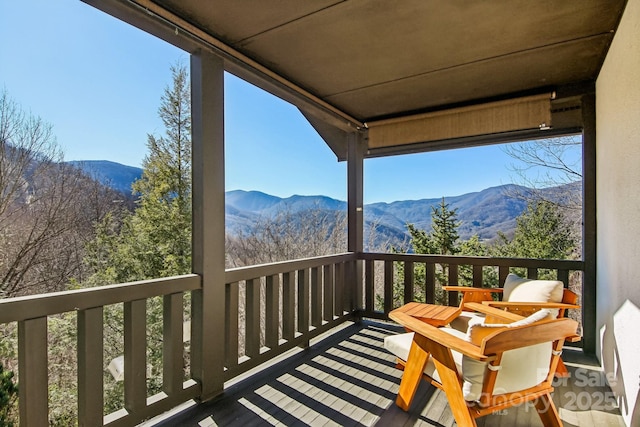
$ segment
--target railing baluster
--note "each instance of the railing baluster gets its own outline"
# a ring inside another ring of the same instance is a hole
[[[104,400],[103,383],[103,307],[98,307],[90,309],[79,310],[77,314],[77,321],[78,383],[78,426],[97,426],[102,425]]]
[[[507,277],[510,272],[510,271],[509,267],[505,266],[500,266],[499,269],[499,280],[498,287],[503,287],[504,284]]]
[[[479,287],[479,288],[483,287],[483,266],[481,265],[473,265],[473,277],[472,282],[474,287]]]
[[[283,308],[282,319],[283,338],[288,341],[294,340],[295,334],[295,274],[292,272],[285,272],[283,275]]]
[[[260,354],[260,279],[248,279],[246,282],[246,305],[245,312],[246,316],[245,343],[245,355],[251,358]]]
[[[449,264],[448,279],[448,284],[454,286],[458,285],[459,268],[458,264]],[[459,303],[459,299],[458,292],[448,292],[448,306],[457,306]]]
[[[527,268],[527,278],[534,280],[536,280],[538,277],[538,269],[535,267],[531,267]]]
[[[271,275],[266,277],[266,301],[265,306],[266,310],[265,321],[265,345],[271,349],[277,348],[279,341],[279,313],[280,305],[279,298],[280,292],[279,279],[279,275]]]
[[[323,267],[323,288],[324,293],[323,316],[324,320],[329,322],[334,320],[334,277],[335,271],[334,264],[328,264]]]
[[[375,290],[375,260],[366,260],[365,263],[365,312],[373,312],[374,308]]]
[[[182,389],[184,373],[183,344],[184,340],[183,299],[183,293],[176,293],[163,296],[163,391],[170,396],[177,395]]]
[[[124,386],[125,408],[129,413],[141,411],[146,405],[146,300],[142,299],[124,303]]]
[[[322,270],[318,267],[313,267],[311,270],[311,322],[312,326],[316,327],[321,326],[322,322],[322,297],[321,276]]]
[[[344,314],[344,302],[345,264],[343,263],[339,263],[335,265],[335,313],[341,318]]]
[[[304,334],[309,332],[309,322],[310,318],[309,313],[309,269],[303,269],[298,271],[298,331]]]
[[[238,326],[239,290],[239,285],[237,281],[232,283],[226,284],[225,295],[225,366],[229,369],[238,365],[238,352],[239,330]]]
[[[385,261],[384,264],[384,312],[388,313],[393,310],[394,300],[393,290],[394,274],[394,261]]]
[[[435,263],[426,263],[425,268],[425,302],[430,304],[434,304],[435,300]]]
[[[19,409],[21,425],[30,426],[48,426],[48,373],[47,340],[47,317],[18,321],[19,392]]]
[[[414,263],[410,261],[404,262],[404,302],[405,304],[414,300]]]
[[[559,280],[563,282],[565,288],[569,288],[569,270],[563,269],[558,269],[557,272],[557,280]]]

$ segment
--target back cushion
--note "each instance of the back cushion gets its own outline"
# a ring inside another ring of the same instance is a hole
[[[507,276],[505,281],[503,293],[503,300],[510,302],[553,302],[558,303],[562,301],[564,288],[562,281],[542,280],[534,280],[522,278],[512,273]]]

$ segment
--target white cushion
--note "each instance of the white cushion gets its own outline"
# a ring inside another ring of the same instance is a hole
[[[545,379],[548,373],[552,349],[552,343],[548,342],[504,352],[501,361],[494,388],[494,394],[500,394],[518,391],[537,385]],[[469,323],[469,328],[467,332],[467,340],[478,344],[483,337],[501,328],[510,328],[528,325],[546,318],[554,318],[551,310],[540,310],[525,318],[510,324],[485,324],[483,319],[472,319]],[[463,356],[462,365],[465,380],[469,379],[468,389],[465,395],[465,400],[478,400],[481,395],[486,364],[470,358]]]
[[[384,347],[390,352],[400,359],[406,361],[408,357],[411,345],[413,341],[414,333],[412,332],[386,336],[384,342]],[[430,357],[426,366],[423,372],[437,381],[441,381],[431,357]],[[466,340],[466,334],[448,327],[440,328],[440,329],[445,332],[464,340]],[[462,372],[462,354],[454,351],[453,354],[454,360],[459,372]]]
[[[558,303],[562,301],[563,295],[563,284],[561,281],[543,280],[535,280],[523,278],[511,273],[506,278],[503,289],[503,300],[510,302],[553,302]]]
[[[504,352],[501,362],[501,369],[497,376],[493,394],[513,392],[537,385],[545,379],[548,373],[552,347],[550,342]],[[451,351],[459,373],[463,376],[463,396],[466,401],[475,401],[480,399],[487,364],[465,356],[455,351]],[[549,316],[550,310],[541,310],[522,320],[509,324],[484,324],[484,318],[475,318],[470,321],[469,330],[465,333],[450,327],[439,328],[440,330],[469,342],[474,333],[483,333],[481,329],[491,329],[483,332],[492,332],[499,328],[506,328],[527,325]],[[384,347],[401,360],[406,361],[413,341],[414,332],[387,336],[384,340]],[[431,357],[423,372],[435,380],[441,381]]]

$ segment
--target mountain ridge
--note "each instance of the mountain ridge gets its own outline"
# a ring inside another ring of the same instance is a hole
[[[483,190],[455,196],[444,196],[445,203],[449,204],[449,209],[456,209],[459,224],[458,232],[461,239],[465,240],[476,234],[483,240],[490,240],[496,238],[499,231],[508,235],[516,228],[516,218],[526,209],[526,201],[521,198],[513,197],[514,194],[524,194],[533,191],[525,187],[512,184],[488,187]],[[226,226],[229,233],[235,234],[252,226],[257,220],[272,218],[283,212],[297,214],[306,210],[347,211],[347,202],[322,195],[294,195],[287,197],[279,197],[255,190],[230,190],[225,193],[225,210]],[[364,220],[366,229],[375,229],[396,240],[404,240],[408,238],[406,225],[410,223],[423,230],[430,231],[432,210],[441,203],[443,197],[369,203],[364,206]],[[142,175],[142,169],[107,161],[76,161],[71,163],[84,169],[105,184],[131,195],[131,184]],[[541,190],[549,195],[563,194],[558,187]],[[570,188],[571,192],[578,189]]]

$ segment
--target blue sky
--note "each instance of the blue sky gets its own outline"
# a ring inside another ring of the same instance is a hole
[[[157,111],[163,90],[171,81],[169,66],[179,61],[188,66],[189,54],[76,0],[0,0],[0,90],[5,89],[14,101],[51,124],[67,160],[108,160],[139,167],[146,153],[147,133],[161,134],[163,130]],[[342,200],[346,200],[346,164],[337,162],[335,156],[296,108],[228,74],[225,83],[226,180],[228,189],[258,190],[281,197],[322,194]],[[509,166],[514,161],[497,146],[365,160],[365,203],[458,195],[512,182]]]

